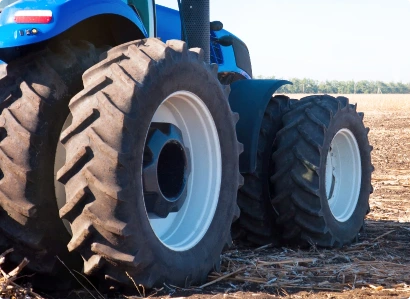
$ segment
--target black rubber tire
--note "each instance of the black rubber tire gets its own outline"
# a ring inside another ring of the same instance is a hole
[[[108,57],[83,75],[85,90],[72,99],[70,107],[74,122],[62,133],[61,141],[67,150],[67,163],[58,173],[59,180],[66,186],[67,203],[60,211],[60,216],[71,223],[73,237],[68,246],[70,251],[79,251],[85,261],[84,268],[85,274],[97,276],[122,285],[134,285],[126,273],[137,283],[147,287],[162,286],[164,282],[174,285],[183,286],[204,282],[209,271],[214,268],[219,268],[221,252],[225,246],[231,244],[230,225],[239,215],[239,209],[236,203],[236,196],[239,185],[243,180],[239,173],[239,155],[242,147],[237,141],[235,127],[238,115],[231,112],[226,95],[217,78],[217,68],[212,67],[212,73],[204,63],[202,50],[196,49],[187,50],[185,42],[179,41],[169,41],[165,44],[157,39],[146,39],[125,44],[108,51]],[[157,238],[150,225],[145,208],[141,175],[141,167],[146,136],[152,117],[160,104],[168,95],[179,90],[189,91],[199,96],[207,106],[214,119],[219,136],[222,154],[222,176],[220,196],[216,212],[209,229],[197,245],[185,251],[175,251],[167,247]]]
[[[277,133],[282,127],[282,116],[290,110],[290,104],[293,100],[286,96],[280,95],[275,95],[269,102],[264,114],[259,135],[256,169],[254,173],[244,174],[244,184],[238,192],[238,204],[241,211],[241,215],[233,229],[233,235],[238,237],[241,241],[247,241],[255,245],[278,244],[280,232],[280,228],[275,225],[276,221],[276,214],[272,208],[270,201],[270,182],[269,180],[272,166],[271,159],[273,148],[273,144]]]
[[[369,210],[369,196],[372,191],[371,180],[371,174],[374,169],[371,163],[371,152],[372,148],[369,144],[368,135],[369,129],[363,125],[363,113],[357,113],[355,105],[350,105],[348,99],[344,97],[334,97],[326,95],[306,97],[297,102],[291,104],[291,111],[284,115],[283,120],[284,127],[278,134],[275,143],[276,150],[272,157],[274,166],[271,181],[272,204],[278,214],[277,223],[283,226],[283,237],[286,241],[302,245],[313,244],[325,247],[340,247],[355,240],[364,225],[364,219]],[[349,219],[344,222],[338,222],[330,210],[326,194],[325,183],[326,159],[332,139],[339,130],[344,128],[349,129],[355,137],[360,151],[362,172],[360,192],[357,204],[353,213]]]
[[[82,265],[80,256],[69,255],[66,245],[70,237],[60,220],[54,192],[53,175],[54,153],[64,119],[60,116],[68,114],[68,102],[75,93],[82,89],[81,74],[98,60],[98,54],[93,45],[87,42],[72,43],[65,41],[12,62],[7,67],[7,75],[0,80],[0,199],[0,246],[1,250],[13,247],[14,251],[7,259],[19,264],[25,256],[31,261],[26,267],[39,273],[54,273],[62,266],[55,258],[56,254],[70,266],[77,257],[77,264]]]

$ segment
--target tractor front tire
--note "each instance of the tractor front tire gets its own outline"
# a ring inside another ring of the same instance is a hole
[[[108,279],[108,283],[133,286],[133,281],[146,287],[161,286],[165,283],[182,287],[204,282],[209,271],[219,268],[222,249],[231,243],[230,225],[240,215],[236,200],[237,189],[242,181],[238,164],[241,147],[236,138],[235,126],[238,116],[231,111],[224,90],[217,78],[217,68],[204,65],[202,49],[188,49],[183,41],[169,41],[165,44],[157,39],[146,39],[125,44],[109,50],[107,58],[86,72],[83,77],[85,89],[70,101],[72,123],[62,134],[60,139],[67,152],[66,163],[58,173],[58,179],[66,186],[67,202],[59,214],[71,223],[73,234],[68,250],[80,252],[85,262],[83,270],[86,274]]]
[[[273,156],[273,171],[270,179],[271,183],[272,204],[278,214],[277,222],[283,227],[283,237],[286,241],[303,245],[309,244],[327,247],[340,247],[355,240],[364,224],[364,219],[369,210],[369,196],[372,191],[371,180],[371,174],[374,168],[371,163],[371,147],[368,140],[368,132],[363,123],[363,113],[356,113],[356,105],[350,105],[348,99],[343,97],[335,98],[324,94],[324,96],[310,96],[291,104],[291,110],[283,116],[284,127],[278,134],[275,143],[276,150]]]

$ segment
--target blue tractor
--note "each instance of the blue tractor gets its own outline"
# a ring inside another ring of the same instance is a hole
[[[267,244],[275,239],[298,244],[310,243],[330,247],[349,243],[357,237],[369,208],[370,180],[372,171],[369,142],[361,113],[343,97],[311,96],[297,101],[281,95],[272,96],[278,88],[291,82],[280,80],[254,80],[248,48],[239,38],[225,30],[221,22],[209,22],[209,0],[178,0],[179,11],[154,4],[155,0],[30,0],[0,0],[0,249],[14,246],[13,261],[25,256],[30,259],[29,268],[39,273],[56,275],[61,265],[54,256],[59,256],[67,265],[114,284],[132,285],[134,281],[147,287],[168,283],[183,286],[202,283],[211,269],[219,269],[221,251],[232,243],[232,236],[258,244]]]

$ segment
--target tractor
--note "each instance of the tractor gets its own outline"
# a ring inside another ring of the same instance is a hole
[[[371,149],[362,115],[346,98],[318,95],[296,100],[275,93],[287,80],[252,80],[252,66],[247,45],[217,21],[210,22],[209,0],[178,0],[179,11],[155,4],[155,0],[33,0],[0,0],[0,249],[14,248],[11,258],[15,263],[24,256],[30,260],[28,267],[40,275],[56,277],[65,270],[64,265],[113,284],[126,285],[141,284],[149,288],[166,283],[179,286],[187,286],[204,282],[210,270],[219,270],[221,252],[232,243],[232,236],[257,244],[267,244],[276,239],[289,243],[318,245],[328,247],[341,246],[355,240],[363,226],[371,190]]]

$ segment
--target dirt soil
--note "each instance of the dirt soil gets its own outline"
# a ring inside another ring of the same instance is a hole
[[[146,293],[141,287],[133,292],[136,297],[148,296],[154,298],[179,298],[184,297],[204,299],[213,298],[387,298],[410,298],[410,111],[407,107],[410,102],[410,95],[406,97],[376,97],[352,98],[358,103],[359,111],[365,111],[365,125],[371,128],[369,137],[374,149],[372,157],[375,168],[373,179],[374,193],[370,196],[371,212],[367,217],[365,230],[354,244],[340,249],[329,250],[313,247],[305,249],[293,248],[274,248],[267,246],[260,248],[248,249],[237,247],[225,252],[222,257],[223,261],[221,273],[210,273],[207,286],[183,289],[168,285]],[[83,290],[68,294],[69,298],[88,297]]]

